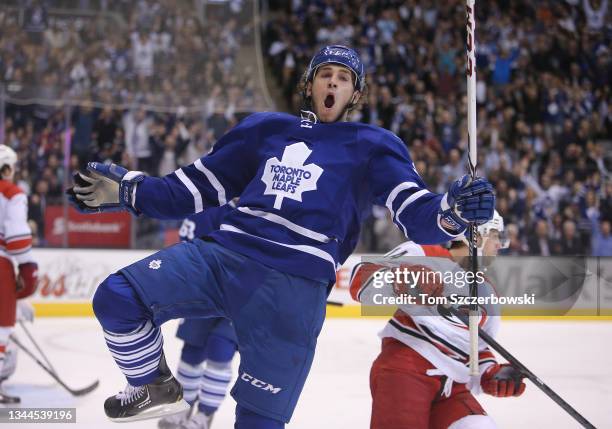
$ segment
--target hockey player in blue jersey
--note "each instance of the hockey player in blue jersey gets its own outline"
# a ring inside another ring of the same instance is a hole
[[[219,316],[218,318],[196,318],[184,319],[179,326],[176,336],[184,342],[178,367],[176,377],[183,388],[184,399],[191,405],[191,409],[161,419],[158,423],[159,429],[209,429],[214,414],[224,399],[232,376],[231,365],[237,346],[236,335],[230,320]],[[219,228],[222,217],[236,206],[231,202],[223,206],[208,209],[184,220],[179,231],[180,241],[192,241],[197,237],[201,237]]]
[[[335,280],[335,269],[349,256],[357,240],[361,223],[373,204],[387,206],[397,226],[415,243],[444,243],[464,232],[470,221],[481,225],[492,218],[494,207],[493,187],[484,179],[459,178],[444,195],[430,192],[416,171],[405,145],[395,134],[372,125],[346,121],[348,112],[358,101],[365,87],[364,67],[355,51],[343,46],[327,46],[314,56],[305,75],[304,96],[310,107],[298,117],[282,113],[257,113],[249,116],[220,138],[211,153],[161,179],[114,165],[88,164],[88,174],[79,174],[69,192],[71,200],[81,211],[94,212],[122,209],[156,218],[182,218],[239,197],[238,207],[225,215],[219,229],[209,234],[207,243],[200,239],[166,248],[113,274],[100,284],[93,299],[94,311],[103,328],[108,347],[128,382],[126,390],[105,400],[106,416],[120,422],[156,416],[180,409],[181,390],[163,359],[160,325],[172,318],[218,316],[231,318],[240,344],[241,361],[237,380],[231,392],[237,403],[235,429],[280,429],[290,420],[311,366],[317,339],[324,319],[327,285]]]

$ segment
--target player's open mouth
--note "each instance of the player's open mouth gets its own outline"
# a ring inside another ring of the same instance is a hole
[[[325,99],[324,102],[325,107],[328,108],[332,108],[335,102],[335,98],[333,94],[328,94]]]

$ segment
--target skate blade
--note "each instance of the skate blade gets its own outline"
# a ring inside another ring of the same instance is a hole
[[[142,420],[153,419],[167,416],[183,412],[188,410],[191,406],[184,400],[170,404],[164,404],[152,407],[137,415],[128,417],[118,418],[109,418],[110,421],[117,423],[124,423]]]
[[[19,397],[10,396],[2,394],[0,394],[0,405],[20,404],[21,401]]]

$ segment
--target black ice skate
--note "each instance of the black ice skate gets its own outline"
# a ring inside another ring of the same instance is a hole
[[[189,404],[182,399],[183,391],[179,382],[175,379],[170,371],[162,354],[159,367],[161,375],[151,383],[143,386],[134,387],[128,384],[125,390],[114,396],[108,397],[104,404],[105,413],[110,420],[116,422],[126,422],[153,418],[183,412],[189,409]]]

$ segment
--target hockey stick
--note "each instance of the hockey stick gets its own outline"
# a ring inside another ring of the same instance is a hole
[[[59,377],[54,371],[49,368],[43,363],[26,347],[13,335],[9,336],[13,342],[25,353],[29,356],[59,384],[66,390],[74,396],[81,396],[89,393],[97,388],[99,384],[99,380],[96,380],[88,386],[80,389],[73,389],[66,385]]]
[[[476,96],[475,92],[476,80],[475,37],[475,21],[474,8],[475,0],[466,0],[466,46],[467,60],[466,65],[467,87],[468,155],[468,167],[472,181],[476,178],[477,168],[477,138],[476,115]],[[478,329],[479,313],[477,304],[470,304],[469,311],[469,326],[470,348],[469,359],[470,376],[474,383],[479,376],[478,355]],[[477,225],[473,223],[468,226],[469,232],[469,252],[472,275],[469,284],[470,297],[478,297],[477,285],[474,277],[478,270],[478,265],[476,244]]]
[[[486,332],[479,328],[478,331],[479,336],[494,350],[500,354],[503,358],[519,371],[565,411],[585,428],[590,429],[597,429],[591,423],[553,390],[543,382],[516,358],[503,347]],[[438,311],[442,314],[449,312],[468,326],[470,320],[467,320],[464,314],[454,307],[449,307],[439,306]]]
[[[341,302],[328,300],[327,302],[326,300],[326,305],[332,306],[336,306],[340,307],[344,306],[344,303]]]
[[[27,328],[25,324],[22,320],[18,320],[21,327],[24,331],[31,342],[35,347],[47,365],[49,369],[50,369],[56,374],[58,373],[57,372],[49,360],[46,355],[42,350],[30,332]]]

